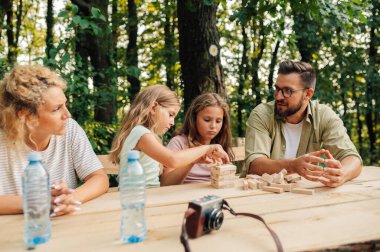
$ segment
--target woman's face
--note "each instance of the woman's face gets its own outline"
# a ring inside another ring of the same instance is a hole
[[[66,102],[67,100],[63,91],[60,87],[50,87],[41,94],[45,102],[38,109],[38,125],[35,130],[37,133],[37,130],[39,134],[56,135],[63,135],[65,132],[67,120],[71,116],[66,106]]]
[[[205,108],[197,113],[196,124],[197,130],[199,135],[201,139],[197,139],[203,144],[209,144],[213,138],[218,135],[222,127],[223,123],[223,119],[224,113],[223,109],[218,106],[210,106]]]

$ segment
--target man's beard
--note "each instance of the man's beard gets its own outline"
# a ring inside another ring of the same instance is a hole
[[[301,98],[299,102],[299,103],[292,107],[288,107],[287,109],[283,110],[279,110],[277,107],[278,104],[285,105],[285,106],[289,104],[287,102],[286,104],[283,100],[277,101],[276,99],[275,104],[275,115],[276,119],[278,119],[284,122],[286,122],[286,118],[298,112],[301,108],[303,104],[303,100]]]

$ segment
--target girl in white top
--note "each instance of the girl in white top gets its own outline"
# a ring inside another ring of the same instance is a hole
[[[229,106],[217,93],[205,93],[195,98],[188,109],[179,135],[171,139],[167,146],[170,149],[174,151],[191,148],[198,146],[210,144],[220,144],[228,154],[231,161],[234,157],[232,149],[232,139],[230,127]],[[196,163],[195,164],[181,167],[183,169],[174,169],[171,167],[165,167],[163,173],[163,180],[161,180],[161,185],[167,185],[197,182],[210,181],[210,169],[206,164]],[[166,175],[170,173],[174,173],[170,176]]]
[[[65,82],[53,72],[43,66],[16,66],[0,83],[0,214],[13,214],[22,212],[22,185],[21,181],[23,170],[28,163],[27,156],[30,151],[40,151],[46,168],[50,176],[52,200],[52,216],[58,216],[78,210],[80,204],[96,197],[107,191],[108,187],[108,178],[102,169],[102,165],[97,158],[84,132],[76,122],[70,118],[70,114],[66,106],[66,98],[63,91],[66,87]],[[85,182],[77,188],[76,175]]]
[[[174,125],[174,119],[180,108],[179,100],[176,94],[167,87],[162,85],[155,85],[144,89],[137,95],[130,108],[123,120],[120,130],[114,140],[111,153],[111,159],[122,167],[127,163],[127,153],[131,150],[137,150],[141,152],[140,161],[146,175],[146,186],[149,187],[159,186],[160,167],[159,163],[174,169],[181,168],[199,162],[212,162],[215,160],[223,162],[229,162],[229,158],[227,154],[219,144],[205,145],[185,150],[173,151],[163,146],[161,142],[156,135],[163,135],[170,127]],[[168,173],[167,176],[176,176],[176,173]]]

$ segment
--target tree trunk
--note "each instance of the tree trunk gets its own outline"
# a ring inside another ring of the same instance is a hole
[[[54,45],[53,44],[53,29],[54,25],[53,6],[53,0],[48,0],[47,5],[47,9],[46,22],[47,26],[46,39],[46,47],[45,52],[48,59],[50,59],[51,58],[50,54],[50,50],[53,49]]]
[[[1,41],[3,25],[2,24],[4,23],[4,19],[7,13],[7,11],[10,7],[11,6],[10,3],[12,3],[8,0],[1,0],[0,3],[0,25],[1,23],[0,28],[0,41]]]
[[[83,46],[84,46],[88,54],[95,73],[93,78],[94,90],[94,97],[97,98],[94,109],[94,117],[95,121],[110,123],[114,122],[116,117],[116,87],[114,83],[111,60],[112,54],[112,34],[107,29],[108,23],[100,19],[97,19],[97,25],[101,31],[97,34],[84,30],[87,40]],[[102,15],[108,20],[108,12],[107,10],[109,2],[108,0],[71,0],[74,4],[78,5],[80,14],[84,16],[90,16],[92,7],[99,9]]]
[[[238,107],[237,112],[237,119],[238,121],[237,126],[238,136],[240,137],[244,137],[245,133],[243,129],[243,119],[244,99],[243,101],[244,93],[244,89],[247,78],[249,65],[247,54],[248,50],[248,39],[244,25],[242,23],[242,34],[243,38],[242,43],[243,47],[241,63],[239,67],[239,83],[238,88],[237,103]]]
[[[140,90],[140,84],[138,66],[137,37],[138,23],[137,12],[137,8],[135,0],[128,0],[128,21],[127,25],[128,27],[129,42],[127,47],[126,58],[126,64],[128,68],[127,79],[130,83],[129,96],[131,103]]]
[[[219,33],[216,26],[216,12],[219,1],[214,1],[208,5],[202,0],[178,0],[177,5],[179,36],[179,53],[182,72],[182,79],[184,86],[184,105],[186,110],[195,97],[204,92],[216,92],[226,99],[226,89],[224,85],[224,74],[220,59]]]
[[[20,32],[21,26],[22,13],[23,7],[23,1],[21,0],[19,0],[18,9],[17,7],[16,24],[16,31],[15,42],[15,46],[17,49],[19,39]],[[16,55],[16,59],[17,57],[17,50],[15,51]]]
[[[363,139],[362,135],[363,129],[363,124],[361,120],[360,119],[360,102],[356,95],[356,87],[355,80],[354,80],[352,88],[353,97],[353,101],[355,102],[356,115],[357,125],[358,143],[358,149],[359,153],[362,153]]]
[[[117,65],[119,59],[118,57],[117,44],[120,33],[120,28],[119,30],[120,22],[120,16],[118,12],[118,0],[112,0],[112,43],[112,48],[114,49],[113,53],[113,57],[115,61],[116,65]]]
[[[321,40],[318,36],[320,30],[320,26],[317,20],[313,19],[309,9],[310,5],[307,3],[301,3],[298,1],[290,1],[293,17],[294,24],[293,25],[293,29],[295,33],[296,39],[296,43],[299,51],[301,55],[301,60],[304,62],[311,62],[313,53],[317,52],[321,45]],[[316,8],[319,6],[315,6],[312,8]]]
[[[7,17],[6,21],[7,25],[7,31],[6,33],[8,41],[8,57],[7,55],[8,61],[11,65],[12,64],[16,61],[16,47],[14,38],[13,25],[13,7],[12,9],[13,2],[14,1],[10,0],[9,3],[8,7],[6,11]]]
[[[276,43],[274,50],[272,54],[271,62],[269,68],[268,85],[270,97],[273,97],[274,93],[273,88],[273,83],[274,69],[277,63],[277,57],[280,44],[280,40],[277,40]]]
[[[373,116],[374,112],[374,105],[373,107],[374,100],[373,93],[374,93],[375,77],[378,68],[376,68],[376,60],[377,54],[375,28],[373,25],[370,29],[370,42],[368,54],[369,56],[369,64],[367,67],[366,84],[367,82],[366,89],[366,101],[367,107],[365,116],[369,139],[370,145],[370,160],[372,165],[377,161],[376,148],[376,134],[374,128]],[[375,4],[372,11],[373,18],[376,14],[375,9]]]
[[[259,36],[257,37],[261,38],[259,44],[255,49],[254,55],[258,55],[257,56],[252,58],[252,91],[255,96],[256,106],[262,103],[261,98],[260,89],[261,91],[260,85],[260,81],[258,75],[260,61],[261,61],[266,44],[266,36],[265,34],[263,21],[264,20],[260,19],[260,27]]]
[[[165,5],[164,9],[165,15],[164,27],[165,45],[165,57],[164,62],[166,70],[166,78],[167,86],[171,89],[175,90],[174,83],[174,78],[175,74],[174,69],[176,58],[176,49],[174,45],[174,29],[175,25],[174,24],[175,14],[173,10],[174,2],[171,0],[165,0]],[[170,21],[172,17],[173,21]]]
[[[90,112],[90,106],[91,102],[87,94],[89,93],[88,80],[90,76],[89,73],[89,54],[86,46],[89,38],[82,30],[78,30],[76,36],[75,47],[76,53],[75,57],[76,65],[74,75],[78,77],[75,84],[71,89],[73,94],[84,94],[72,98],[75,99],[75,106],[70,107],[70,111],[74,119],[78,121],[78,123],[83,124],[89,118]]]

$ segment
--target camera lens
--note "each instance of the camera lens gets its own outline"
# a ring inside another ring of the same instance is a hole
[[[207,222],[208,226],[208,229],[213,230],[218,230],[221,226],[223,222],[224,216],[224,215],[221,209],[214,209],[210,214]]]

